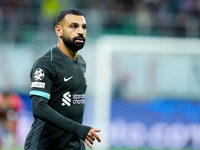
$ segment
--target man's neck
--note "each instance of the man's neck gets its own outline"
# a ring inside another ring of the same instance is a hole
[[[63,44],[65,43],[60,42],[59,41],[57,45],[60,50],[66,55],[70,58],[74,60],[78,59],[77,58],[77,52],[75,52],[71,50],[67,47]]]

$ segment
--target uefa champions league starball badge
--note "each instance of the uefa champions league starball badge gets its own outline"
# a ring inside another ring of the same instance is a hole
[[[38,68],[35,70],[34,77],[35,81],[39,81],[43,79],[45,75],[44,71],[40,68]]]

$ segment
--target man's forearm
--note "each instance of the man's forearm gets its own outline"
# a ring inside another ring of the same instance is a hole
[[[86,137],[91,128],[92,127],[85,126],[74,121],[70,119],[63,116],[50,107],[47,103],[48,101],[47,99],[39,96],[33,96],[31,97],[32,101],[32,104],[33,116],[39,118],[44,121],[48,123],[58,127],[59,128],[64,129],[64,130],[76,135],[83,140],[85,140]]]

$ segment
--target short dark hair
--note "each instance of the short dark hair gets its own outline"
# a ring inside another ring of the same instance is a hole
[[[63,19],[67,14],[71,14],[80,16],[84,16],[85,18],[85,15],[80,11],[76,9],[69,8],[69,9],[64,10],[59,13],[56,19],[56,24],[58,24],[62,19],[63,21]]]

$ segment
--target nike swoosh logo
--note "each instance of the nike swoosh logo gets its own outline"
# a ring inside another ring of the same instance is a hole
[[[66,82],[70,80],[70,79],[74,77],[72,76],[68,78],[64,77],[64,82]]]

